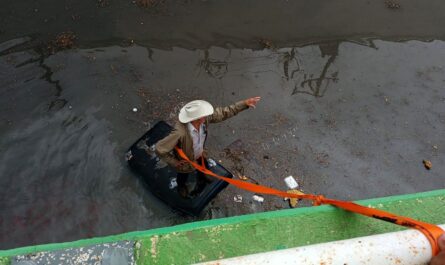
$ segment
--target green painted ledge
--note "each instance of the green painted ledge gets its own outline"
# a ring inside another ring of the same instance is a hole
[[[340,210],[330,206],[321,206],[277,211],[216,220],[212,223],[201,222],[194,230],[180,231],[162,235],[154,235],[136,242],[135,254],[137,264],[188,264],[287,248],[350,238],[403,230],[404,228],[386,222]],[[360,201],[360,204],[386,210],[394,213],[437,224],[445,223],[445,189],[429,192]]]
[[[11,263],[11,261],[9,257],[0,257],[0,265],[10,265]]]
[[[135,257],[137,264],[186,264],[280,249],[349,238],[402,230],[403,228],[389,223],[343,211],[330,206],[319,206],[260,213],[191,223],[175,226],[144,231],[139,231],[104,237],[87,239],[71,242],[26,247],[0,251],[0,257],[7,257],[35,252],[48,251],[125,240],[136,240]],[[445,223],[445,189],[427,192],[359,201],[359,204],[376,207],[398,214],[432,223],[440,224]],[[9,258],[4,263],[0,258],[0,265],[8,264]]]

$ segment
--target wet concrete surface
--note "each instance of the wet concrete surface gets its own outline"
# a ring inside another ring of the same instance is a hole
[[[258,50],[213,48],[202,50],[189,50],[181,48],[162,50],[135,45],[63,50],[46,57],[32,50],[14,51],[13,45],[21,47],[30,39],[16,39],[0,45],[0,107],[0,187],[0,249],[53,242],[58,242],[172,225],[192,221],[287,208],[289,204],[278,198],[266,197],[264,204],[254,201],[251,194],[229,186],[196,218],[182,216],[172,211],[149,193],[135,175],[127,168],[124,156],[125,150],[158,120],[173,122],[180,107],[189,100],[203,98],[217,105],[224,105],[252,96],[263,96],[256,109],[250,109],[227,121],[210,126],[207,146],[211,155],[237,175],[247,175],[251,181],[281,189],[286,189],[283,179],[291,174],[296,178],[305,192],[321,194],[338,199],[354,200],[444,188],[443,173],[445,169],[444,153],[445,109],[445,41],[423,42],[419,41],[391,42],[377,40],[358,43],[336,41],[302,47]],[[432,170],[426,170],[422,164],[423,158],[432,161]],[[234,195],[242,195],[242,202],[233,202]]]

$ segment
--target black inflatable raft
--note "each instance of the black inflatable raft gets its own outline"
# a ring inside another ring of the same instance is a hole
[[[190,215],[198,215],[213,198],[229,184],[225,182],[215,179],[204,188],[197,196],[190,198],[184,198],[178,193],[176,179],[177,174],[174,168],[170,167],[154,153],[155,144],[169,134],[173,128],[165,122],[160,121],[131,146],[126,155],[126,158],[131,169],[139,175],[153,194],[173,208]],[[224,176],[233,179],[233,175],[221,165],[211,159],[207,159],[208,169],[219,175]],[[190,186],[189,190],[192,190],[195,184],[197,171],[189,174],[188,181]]]

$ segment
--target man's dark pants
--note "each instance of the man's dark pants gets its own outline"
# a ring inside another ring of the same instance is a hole
[[[203,173],[199,171],[193,171],[195,172],[187,173],[177,173],[177,177],[178,191],[179,192],[181,196],[186,197],[190,195],[193,196],[197,195],[203,191],[206,185],[212,181],[212,180]],[[195,187],[193,191],[189,192],[187,186],[187,181],[190,174],[196,174],[197,182]],[[208,164],[206,160],[205,161],[206,168],[208,168]],[[201,158],[200,157],[197,161],[202,162]]]

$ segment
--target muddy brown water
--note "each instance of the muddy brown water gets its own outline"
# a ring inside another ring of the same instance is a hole
[[[416,41],[400,42],[372,41],[366,45],[348,42],[337,42],[293,48],[267,49],[261,50],[212,48],[205,50],[191,50],[176,48],[166,51],[134,45],[63,50],[45,58],[31,49],[9,53],[4,51],[29,39],[17,39],[0,45],[4,49],[0,61],[1,77],[0,150],[0,249],[52,242],[59,242],[172,225],[192,221],[287,208],[288,204],[280,199],[267,197],[263,204],[253,201],[252,194],[229,187],[219,195],[199,217],[194,218],[178,215],[150,194],[126,165],[124,154],[127,148],[157,120],[173,121],[181,105],[191,99],[204,98],[216,105],[228,104],[250,96],[261,95],[262,99],[257,108],[245,111],[232,119],[210,127],[208,145],[211,154],[234,172],[246,175],[262,184],[285,190],[284,177],[294,175],[305,192],[320,193],[339,199],[360,199],[444,188],[443,175],[444,169],[445,94],[444,89],[445,43],[441,41],[426,42]],[[422,165],[422,159],[432,160],[433,168],[428,171]],[[243,202],[233,202],[234,195],[242,195]]]

